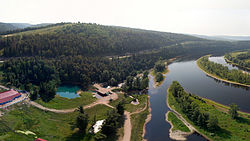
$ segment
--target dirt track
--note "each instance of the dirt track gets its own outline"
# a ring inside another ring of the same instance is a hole
[[[130,116],[134,114],[138,114],[138,113],[142,112],[147,109],[148,102],[145,103],[147,104],[143,107],[145,108],[139,109],[136,111],[132,113],[131,113],[127,111],[124,112],[125,117],[124,128],[124,135],[122,139],[120,140],[123,141],[130,141],[132,128],[131,120]]]
[[[111,97],[114,100],[118,99],[118,97],[116,93],[113,93],[112,95],[104,97],[88,105],[86,105],[82,108],[87,109],[93,107],[97,105],[102,104],[107,106],[111,108],[115,108],[114,107],[108,104]],[[73,112],[78,108],[76,107],[77,108],[67,109],[63,109],[61,110],[49,108],[43,106],[33,101],[30,101],[27,103],[31,104],[31,105],[43,110],[52,112],[57,113],[69,113]]]

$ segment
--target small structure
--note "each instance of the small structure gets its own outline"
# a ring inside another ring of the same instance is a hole
[[[48,141],[40,138],[38,138],[34,141]]]
[[[3,105],[8,103],[11,102],[17,98],[21,97],[21,94],[16,91],[12,89],[11,89],[7,91],[5,91],[0,93],[0,105]]]
[[[97,84],[93,85],[98,89],[94,91],[98,92],[96,93],[99,94],[101,96],[107,96],[111,94],[112,94],[111,89],[109,88],[104,88]]]
[[[98,120],[95,124],[94,126],[93,124],[94,132],[95,133],[96,133],[100,131],[102,127],[104,120]]]

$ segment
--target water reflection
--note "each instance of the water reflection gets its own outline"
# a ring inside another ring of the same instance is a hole
[[[146,126],[146,133],[145,138],[149,141],[163,141],[170,140],[169,135],[170,124],[165,121],[165,115],[169,109],[166,104],[166,97],[167,89],[172,82],[176,80],[183,86],[186,91],[196,94],[202,97],[207,98],[225,105],[228,105],[232,103],[236,103],[241,108],[239,109],[246,112],[250,112],[250,96],[249,89],[241,86],[229,84],[229,83],[222,82],[213,78],[209,77],[196,66],[196,61],[192,60],[192,61],[175,62],[169,65],[170,73],[166,74],[166,78],[161,86],[156,88],[153,87],[153,81],[154,81],[152,76],[150,76],[149,87],[150,103],[152,118],[150,122]],[[186,138],[191,141],[195,141],[206,140],[197,134],[194,134]]]

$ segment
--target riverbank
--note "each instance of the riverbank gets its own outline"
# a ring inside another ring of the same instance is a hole
[[[192,133],[190,134],[189,134],[190,136],[193,132],[194,134],[194,131],[201,135],[202,136],[206,139],[210,141],[211,141],[211,139],[205,135],[203,134],[199,131],[191,124],[186,120],[187,119],[183,117],[181,113],[180,115],[179,111],[178,113],[174,106],[172,108],[169,103],[170,103],[169,101],[170,97],[169,88],[167,90],[167,98],[166,103],[169,108],[169,109],[175,113],[176,113],[177,117],[190,129]],[[184,137],[186,138],[185,135]]]
[[[143,127],[143,134],[142,135],[143,141],[147,141],[148,140],[144,138],[146,133],[146,127],[147,123],[151,120],[152,116],[151,112],[152,110],[150,106],[150,96],[148,96],[148,110],[149,114],[148,114]]]
[[[192,95],[190,95],[184,91],[184,96],[185,94],[188,98],[190,104],[191,101],[192,105],[197,105],[199,111],[201,112],[209,115],[208,117],[209,119],[210,115],[215,117],[218,119],[217,128],[213,130],[209,130],[208,128],[204,127],[198,126],[199,124],[193,122],[200,121],[198,120],[191,121],[191,116],[186,114],[189,114],[187,113],[183,113],[183,109],[179,106],[181,105],[175,98],[172,93],[168,91],[167,101],[169,108],[177,112],[177,116],[179,114],[193,127],[195,131],[204,137],[209,140],[218,140],[222,141],[225,140],[245,140],[250,138],[250,133],[249,135],[248,129],[250,128],[249,121],[250,123],[250,119],[248,116],[246,117],[239,115],[239,117],[235,119],[231,119],[233,118],[226,112],[223,112],[216,107],[207,103],[206,100],[196,95],[190,94]],[[186,101],[182,102],[180,103],[186,103],[184,102]],[[174,88],[175,90],[175,87],[171,87]]]
[[[217,109],[222,111],[223,112],[227,113],[229,111],[230,107],[222,104],[220,103],[218,103],[212,100],[206,98],[202,98],[205,102],[206,100],[206,103],[211,105],[217,108]],[[250,113],[241,111],[238,111],[239,115],[242,116],[246,117],[250,117]]]
[[[194,132],[193,130],[188,128],[173,112],[169,111],[166,114],[166,120],[171,126],[171,128],[169,130],[169,135],[171,139],[176,140],[184,140],[188,139],[186,137],[190,135]],[[179,129],[176,127],[174,126],[178,126],[174,124],[173,121],[174,120],[176,120],[176,122],[182,122],[178,124],[182,124],[189,130],[185,131],[181,131],[181,129]],[[171,113],[175,115],[174,116],[178,119],[172,119],[172,121],[169,117]]]
[[[224,79],[221,78],[213,74],[208,73],[204,68],[203,70],[203,68],[200,64],[200,60],[204,57],[206,57],[204,56],[202,57],[200,57],[196,62],[198,67],[207,75],[211,77],[224,82],[238,85],[248,87],[250,87],[250,85],[240,83],[228,80]],[[205,55],[208,56],[212,56],[210,55]]]

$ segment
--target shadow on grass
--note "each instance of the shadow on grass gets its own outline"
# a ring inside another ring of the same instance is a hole
[[[231,136],[231,132],[225,129],[218,127],[218,128],[214,134],[217,136],[218,136],[225,139],[230,139],[232,135]]]
[[[74,133],[66,138],[66,141],[79,141],[83,139],[90,140],[91,140],[92,136],[91,134],[84,134],[78,131]]]
[[[239,117],[235,120],[239,123],[250,125],[250,120],[245,118]]]

